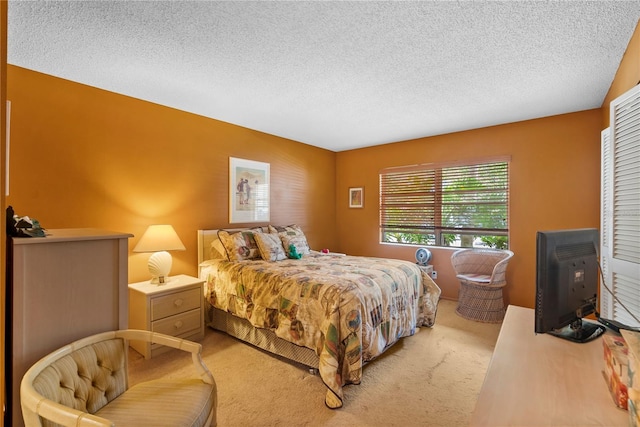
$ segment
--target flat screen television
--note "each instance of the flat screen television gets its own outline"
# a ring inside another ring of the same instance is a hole
[[[588,228],[537,232],[535,324],[535,333],[545,333],[576,342],[586,342],[596,338],[604,333],[605,327],[583,318],[595,312],[597,307],[598,281],[599,233],[597,229]]]

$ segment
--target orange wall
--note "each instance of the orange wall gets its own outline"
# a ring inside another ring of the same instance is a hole
[[[12,101],[11,122],[10,194],[6,201],[20,215],[28,215],[39,220],[45,228],[95,227],[135,234],[129,243],[131,250],[149,224],[168,223],[173,225],[187,248],[186,252],[173,252],[174,261],[172,273],[197,274],[196,229],[228,227],[228,165],[230,156],[270,163],[271,185],[271,224],[301,224],[313,248],[336,247],[335,220],[335,153],[300,143],[105,91],[13,66],[8,66],[8,99]],[[148,254],[130,253],[129,281],[139,281],[148,279],[146,265]]]
[[[508,268],[505,296],[508,303],[530,307],[534,307],[535,287],[535,239],[537,230],[588,227],[599,227],[600,169],[600,109],[492,127],[337,153],[337,212],[340,250],[349,253],[414,260],[415,247],[380,244],[378,226],[378,179],[380,170],[387,167],[424,163],[479,159],[510,155],[510,248],[516,253]],[[437,282],[443,290],[443,297],[456,299],[459,286],[450,263],[450,256],[453,250],[448,248],[433,248],[433,265],[438,274]],[[364,186],[365,200],[363,209],[348,209],[348,188]]]

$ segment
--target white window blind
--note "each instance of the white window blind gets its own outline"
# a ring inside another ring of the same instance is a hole
[[[380,175],[380,226],[382,241],[398,241],[397,235],[431,236],[429,243],[437,245],[450,245],[452,240],[446,236],[506,236],[508,232],[508,208],[509,188],[508,161],[494,161],[483,163],[443,166],[427,165],[385,170]]]
[[[384,232],[403,232],[420,233],[426,231],[435,231],[436,217],[435,211],[436,205],[436,174],[434,169],[427,169],[423,170],[395,171],[380,174],[380,225]]]

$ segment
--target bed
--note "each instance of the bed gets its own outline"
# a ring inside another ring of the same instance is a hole
[[[301,229],[295,225],[284,227],[262,227],[251,229],[219,230],[198,230],[199,276],[205,280],[206,321],[208,325],[277,355],[317,370],[327,389],[325,404],[334,409],[343,406],[343,385],[361,383],[363,365],[372,361],[401,338],[413,335],[420,326],[432,327],[435,322],[440,290],[431,277],[414,263],[401,260],[324,253],[311,250]]]

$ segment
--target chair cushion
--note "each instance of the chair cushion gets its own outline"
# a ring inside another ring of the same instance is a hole
[[[482,283],[490,283],[491,277],[490,275],[478,274],[474,274],[468,273],[466,274],[462,274],[455,276],[459,279],[473,282]]]
[[[177,427],[206,426],[209,415],[216,407],[217,401],[216,386],[204,383],[199,379],[162,379],[141,383],[134,386],[94,414],[114,422],[116,426],[158,426]],[[212,422],[215,426],[215,414]]]

